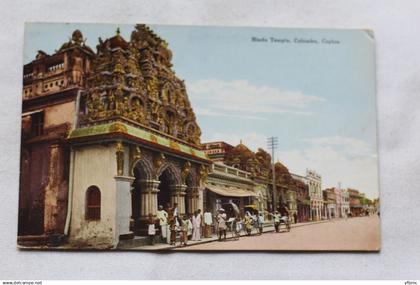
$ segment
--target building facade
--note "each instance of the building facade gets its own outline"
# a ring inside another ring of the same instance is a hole
[[[256,210],[260,211],[264,213],[268,210],[272,203],[272,195],[268,177],[270,170],[270,162],[271,157],[265,151],[261,150],[255,153],[248,149],[242,142],[234,147],[224,142],[203,143],[205,153],[207,151],[209,158],[215,163],[209,176],[209,182],[213,183],[217,175],[217,180],[221,188],[232,183],[232,175],[237,176],[235,179],[246,179],[244,186],[236,185],[232,190],[230,194],[227,189],[224,193],[226,198],[217,198],[214,194],[221,196],[222,191],[212,191],[212,187],[209,186],[206,193],[211,197],[224,201],[227,199],[234,200],[235,195],[242,195],[236,189],[243,189],[248,196],[241,196],[241,199],[235,199],[243,206],[249,206]],[[249,189],[250,181],[252,182],[252,187]],[[241,208],[241,214],[243,214],[243,208]],[[242,202],[247,200],[247,204]],[[213,185],[214,188],[218,185]]]
[[[343,211],[342,210],[343,191],[342,191],[340,183],[339,183],[337,187],[334,187],[334,191],[336,199],[336,218],[340,218],[344,217],[342,214]]]
[[[363,210],[363,206],[360,200],[361,196],[359,191],[355,189],[350,189],[351,188],[347,189],[347,191],[349,194],[349,200],[350,212],[352,217],[356,217],[361,215]]]
[[[222,162],[225,160],[227,153],[229,153],[233,148],[233,146],[227,143],[222,141],[217,141],[219,142],[215,142],[203,143],[202,146],[204,151],[209,158],[214,162]]]
[[[321,175],[316,172],[317,171],[306,169],[306,178],[308,182],[310,201],[311,207],[310,216],[310,220],[315,221],[321,220],[324,207],[324,203],[322,189],[322,179]]]
[[[258,202],[264,202],[257,200],[260,198],[255,188],[256,185],[251,178],[250,173],[226,165],[222,163],[214,163],[211,168],[204,185],[204,208],[209,211],[215,216],[217,215],[217,211],[223,208],[227,213],[230,218],[239,215],[243,216],[245,206],[255,203],[259,210],[264,211],[264,205]],[[235,212],[236,209],[239,213]],[[235,209],[235,205],[238,207]]]
[[[68,202],[70,149],[66,140],[68,133],[75,127],[76,117],[76,102],[86,84],[86,78],[91,72],[91,67],[95,54],[89,47],[84,44],[82,32],[75,30],[72,35],[70,40],[62,45],[54,54],[49,55],[42,51],[38,52],[35,59],[23,67],[22,116],[21,154],[20,173],[19,204],[18,243],[31,242],[45,243],[50,235],[63,234],[66,221]]]
[[[176,76],[171,67],[172,54],[167,43],[155,34],[146,25],[136,25],[128,42],[117,31],[115,36],[105,40],[99,39],[96,54],[85,46],[81,31],[75,31],[71,40],[62,47],[52,60],[42,52],[31,67],[25,67],[23,133],[27,124],[31,133],[36,131],[41,134],[37,141],[44,137],[52,143],[44,144],[38,155],[24,149],[22,159],[21,194],[21,232],[25,234],[25,225],[33,220],[36,212],[44,228],[36,232],[57,231],[65,236],[70,243],[76,246],[102,248],[115,248],[121,240],[127,239],[146,234],[146,221],[149,214],[155,215],[158,205],[173,207],[176,202],[180,214],[193,212],[203,206],[203,187],[211,162],[201,148],[200,136],[201,132],[189,101],[184,82]],[[39,113],[41,104],[50,105],[57,100],[65,101],[53,110],[41,109],[45,115],[43,121],[33,116]],[[27,215],[26,200],[33,208],[37,198],[43,206]],[[61,151],[61,140],[68,152]],[[39,88],[44,88],[45,94],[39,94]],[[50,126],[55,129],[50,132],[46,131]],[[23,148],[31,141],[24,141]],[[34,198],[35,192],[42,194]],[[35,182],[40,173],[42,178]],[[54,217],[54,221],[44,217]],[[26,120],[28,116],[35,121]],[[42,162],[42,167],[35,165]]]
[[[295,180],[294,182],[296,190],[297,200],[296,198],[297,204],[297,222],[306,222],[310,221],[310,214],[311,208],[308,183],[306,177],[291,173],[292,178]]]
[[[350,212],[350,200],[349,193],[347,189],[342,189],[341,202],[341,217],[346,218],[349,216]]]
[[[337,200],[336,195],[335,188],[330,188],[323,191],[324,205],[324,214],[326,219],[331,219],[338,218],[337,213],[338,215],[336,202]]]

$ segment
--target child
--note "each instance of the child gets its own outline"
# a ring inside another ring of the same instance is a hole
[[[156,232],[155,225],[155,219],[154,219],[152,214],[150,213],[149,212],[148,219],[148,231],[149,243],[150,245],[154,245],[154,241]]]
[[[183,217],[182,224],[181,229],[182,227],[181,238],[181,245],[187,246],[188,236],[188,231],[190,222],[187,216],[188,215],[184,215]]]

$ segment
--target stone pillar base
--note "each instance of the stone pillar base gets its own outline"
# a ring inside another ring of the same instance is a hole
[[[155,180],[139,180],[140,186],[140,217],[137,218],[137,220],[132,220],[131,222],[134,235],[139,236],[148,236],[148,219],[149,213],[156,217],[157,207],[157,193],[159,192],[158,188],[157,188],[160,182]]]

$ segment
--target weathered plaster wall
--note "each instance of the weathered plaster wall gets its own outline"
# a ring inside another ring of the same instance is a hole
[[[51,145],[49,148],[49,153],[50,159],[48,167],[48,180],[45,187],[45,194],[44,231],[46,233],[63,233],[64,231],[65,220],[67,209],[68,185],[68,165],[69,161],[68,156],[68,149],[60,145]]]
[[[66,123],[73,123],[74,116],[75,110],[75,102],[73,101],[71,102],[65,103],[48,107],[46,107],[44,111],[45,115],[44,120],[44,127],[47,128],[54,125],[58,125]]]
[[[70,231],[70,243],[78,243],[84,246],[93,246],[96,248],[112,246],[116,246],[118,241],[117,236],[117,227],[116,214],[117,205],[116,184],[115,177],[117,169],[114,143],[107,145],[100,145],[86,146],[75,149],[74,170],[73,201]],[[85,219],[86,203],[86,192],[88,187],[93,185],[97,186],[101,192],[101,219],[98,221],[89,221]]]

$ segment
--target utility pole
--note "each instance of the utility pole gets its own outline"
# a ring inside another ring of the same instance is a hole
[[[277,149],[278,143],[278,138],[276,137],[270,137],[268,138],[267,139],[267,145],[269,150],[271,150],[272,166],[272,173],[273,193],[273,210],[276,211],[277,209],[277,196],[276,187],[275,168],[275,158],[274,160],[275,149]]]

